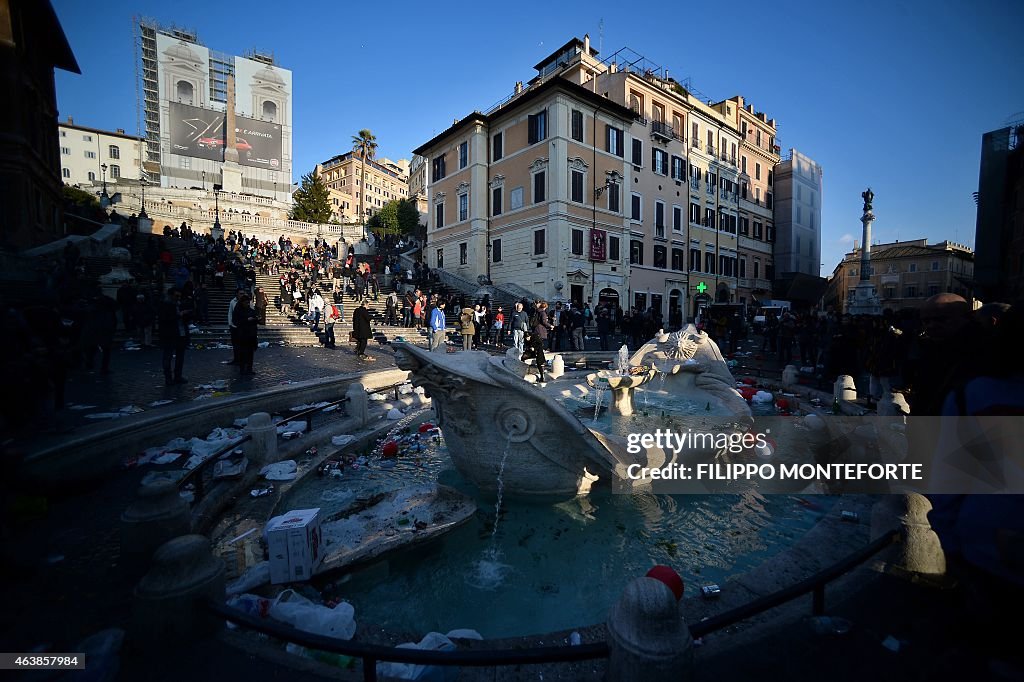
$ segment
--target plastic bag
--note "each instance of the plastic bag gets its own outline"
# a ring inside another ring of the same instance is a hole
[[[459,668],[454,666],[430,666],[414,664],[391,662],[382,662],[377,665],[377,675],[387,679],[416,680],[422,682],[448,682],[456,680],[459,674]],[[449,637],[436,632],[428,632],[419,643],[404,643],[397,646],[403,648],[439,651],[454,651],[456,647]]]
[[[277,481],[284,481],[296,479],[297,473],[297,463],[293,460],[285,460],[277,463],[267,465],[261,469],[260,473],[266,480]]]
[[[281,592],[270,607],[269,614],[274,619],[291,624],[299,630],[325,636],[348,640],[354,636],[356,628],[354,617],[354,607],[347,602],[342,601],[332,609],[322,605],[316,604],[290,589]]]

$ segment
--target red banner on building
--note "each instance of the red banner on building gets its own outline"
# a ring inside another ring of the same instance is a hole
[[[604,262],[607,258],[607,234],[605,230],[595,229],[590,229],[590,260]]]

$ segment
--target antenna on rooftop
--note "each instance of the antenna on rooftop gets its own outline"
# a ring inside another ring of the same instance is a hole
[[[603,49],[603,26],[604,28],[603,16],[599,22],[599,46],[598,51],[600,54]]]

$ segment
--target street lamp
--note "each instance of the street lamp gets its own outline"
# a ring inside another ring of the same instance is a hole
[[[202,186],[204,193],[205,191],[205,177],[206,173],[205,171],[206,170],[202,171]]]
[[[108,195],[105,178],[107,167],[105,163],[100,166],[102,173],[102,190],[100,198],[100,204],[102,208],[106,208],[110,203],[109,195]]]
[[[148,218],[145,209],[145,189],[148,182],[144,174],[140,179],[141,189],[142,187],[141,210],[138,218]]]
[[[219,221],[219,193],[222,189],[222,185],[218,184],[214,184],[213,189],[215,196],[215,221],[213,227],[214,231],[221,231],[221,225]]]

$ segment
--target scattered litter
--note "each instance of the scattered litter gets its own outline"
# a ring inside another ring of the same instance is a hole
[[[170,399],[166,399],[164,400],[157,400],[149,403],[149,407],[157,407],[172,403],[175,401]]]
[[[425,390],[424,387],[420,386],[419,387],[415,387],[413,392],[421,395],[425,394]]]
[[[901,642],[897,639],[890,635],[882,642],[882,646],[889,650],[893,652],[898,652],[901,647]]]
[[[325,407],[331,403],[325,401],[309,404],[304,404],[292,407],[289,409],[293,412],[301,412],[309,409]]]
[[[274,491],[274,487],[272,485],[266,487],[254,489],[250,491],[250,495],[254,498],[265,496],[270,494]],[[269,571],[269,564],[268,569]]]
[[[293,590],[289,589],[279,594],[270,607],[270,616],[275,619],[292,625],[302,631],[340,639],[351,639],[355,633],[354,606],[342,600],[333,608],[313,603]]]
[[[293,432],[304,433],[307,429],[307,423],[304,421],[289,421],[277,427],[277,433],[283,436],[285,432]]]
[[[346,434],[339,435],[331,437],[331,442],[333,446],[342,447],[347,445],[355,441],[356,437],[352,435]]]
[[[265,479],[275,481],[283,481],[292,480],[297,477],[297,463],[293,460],[286,460],[276,463],[267,465],[261,469],[260,473]]]
[[[286,431],[280,434],[282,438],[286,440],[297,438],[302,436],[302,432],[298,431]]]
[[[257,345],[258,348],[264,349],[269,347],[270,343],[266,341],[262,342],[259,342]]]
[[[138,406],[134,405],[129,405],[119,408],[119,412],[126,414],[134,414],[139,413],[144,411],[144,409]]]
[[[162,465],[171,464],[179,459],[183,453],[170,451],[157,456],[150,460],[152,464]]]
[[[255,527],[248,531],[228,541],[226,544],[230,545],[240,540],[257,531],[259,529]],[[269,569],[269,563],[268,565],[268,571]]]
[[[242,418],[238,418],[233,421],[233,426],[240,428],[244,428],[247,424],[248,420],[247,416]]]
[[[249,463],[249,459],[243,458],[235,460],[230,459],[217,461],[214,465],[213,476],[214,480],[237,478],[243,475]]]
[[[377,675],[386,679],[421,680],[443,680],[454,679],[450,673],[458,671],[434,666],[389,662],[385,662],[377,664]],[[456,649],[456,645],[452,641],[452,635],[456,632],[464,633],[473,631],[459,630],[445,635],[435,632],[429,632],[417,643],[401,643],[397,648],[415,649],[433,651],[451,651]],[[464,639],[483,639],[477,632],[476,637],[464,636],[458,637]]]
[[[183,490],[179,492],[179,496],[183,499],[190,503],[194,502],[195,498],[195,494],[194,491],[188,490]]]
[[[399,386],[398,390],[399,394],[403,395],[407,395],[413,393],[415,388],[410,384],[404,384]]]
[[[401,419],[405,416],[403,412],[396,408],[392,408],[387,415],[388,420],[397,420]]]
[[[770,393],[766,391],[759,391],[751,397],[751,401],[758,403],[770,403],[774,400],[774,396]]]
[[[331,412],[338,410],[341,406],[340,404],[336,404],[325,408],[321,411],[325,414]]]
[[[214,391],[221,390],[227,388],[228,382],[227,380],[218,380],[207,384],[203,384],[196,386],[196,390],[207,391]]]
[[[387,400],[387,396],[379,393],[373,393],[368,396],[369,400],[374,401],[383,401]]]

